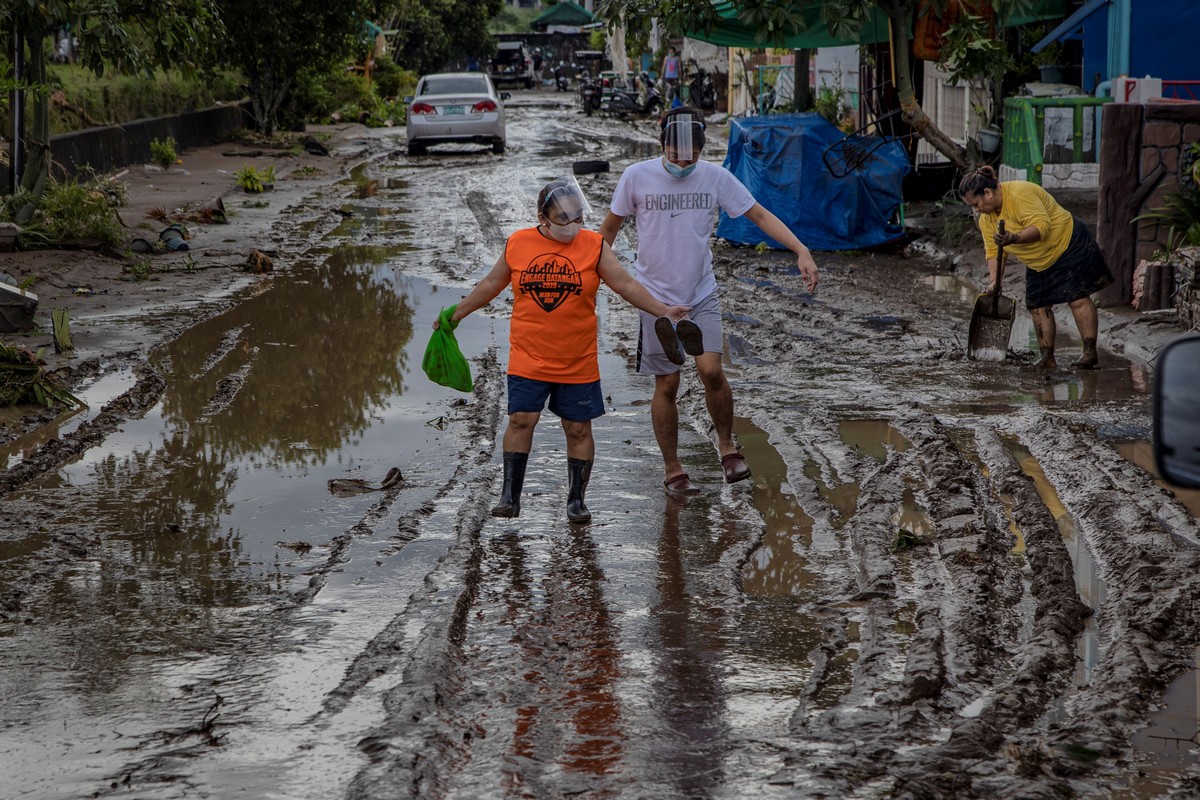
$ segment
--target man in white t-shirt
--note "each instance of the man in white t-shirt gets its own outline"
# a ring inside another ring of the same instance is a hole
[[[667,304],[693,307],[687,318],[674,327],[670,321],[641,312],[637,366],[639,372],[657,377],[651,410],[655,435],[664,459],[664,489],[673,495],[698,492],[678,459],[678,412],[676,402],[684,353],[693,356],[705,393],[707,407],[715,427],[725,480],[730,484],[750,477],[750,469],[733,441],[733,394],[722,367],[723,331],[716,279],[713,272],[710,240],[720,209],[735,218],[744,215],[770,237],[796,254],[798,268],[810,291],[817,289],[818,270],[807,247],[773,214],[763,207],[737,178],[722,167],[699,159],[704,142],[705,121],[698,110],[685,106],[670,110],[661,120],[660,137],[664,156],[632,164],[621,176],[600,233],[611,247],[626,217],[635,215],[637,234],[636,278],[654,297]]]

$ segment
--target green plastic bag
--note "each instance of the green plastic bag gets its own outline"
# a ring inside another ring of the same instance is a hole
[[[422,360],[422,367],[427,376],[437,384],[465,392],[473,392],[473,383],[468,362],[462,354],[453,332],[459,323],[450,321],[457,307],[453,305],[440,311],[439,318],[439,327],[433,331]]]

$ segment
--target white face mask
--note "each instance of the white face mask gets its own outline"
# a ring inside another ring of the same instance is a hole
[[[582,222],[574,222],[563,225],[557,225],[547,221],[546,227],[548,235],[557,241],[565,243],[571,242],[575,238],[582,228]]]
[[[680,178],[688,177],[696,168],[696,162],[685,167],[682,167],[671,162],[664,156],[662,160],[663,165],[667,172],[675,177]]]

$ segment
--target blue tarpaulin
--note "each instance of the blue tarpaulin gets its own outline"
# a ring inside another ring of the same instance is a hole
[[[900,142],[860,136],[847,139],[844,133],[815,112],[733,119],[725,165],[752,193],[761,204],[777,216],[812,250],[841,250],[867,248],[898,239],[905,233],[902,224],[893,220],[902,201],[902,182],[911,165]],[[733,219],[722,212],[715,235],[732,242],[782,248],[745,217]]]

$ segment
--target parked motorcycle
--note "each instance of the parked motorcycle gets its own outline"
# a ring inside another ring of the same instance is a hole
[[[585,69],[579,74],[579,90],[581,107],[586,115],[590,116],[595,111],[601,109],[602,87],[598,81],[592,79],[589,72]]]
[[[642,115],[657,116],[661,113],[663,106],[662,98],[650,79],[648,72],[644,71],[639,75],[638,84],[641,88],[636,90],[631,90],[611,87],[607,100],[602,99],[600,108],[603,112],[619,116]]]
[[[557,91],[564,92],[570,90],[570,80],[567,74],[565,62],[561,61],[555,68],[554,73],[555,83]]]
[[[717,102],[717,93],[715,83],[711,75],[706,70],[694,66],[689,84],[688,94],[690,103],[694,106],[706,112],[715,110]]]

